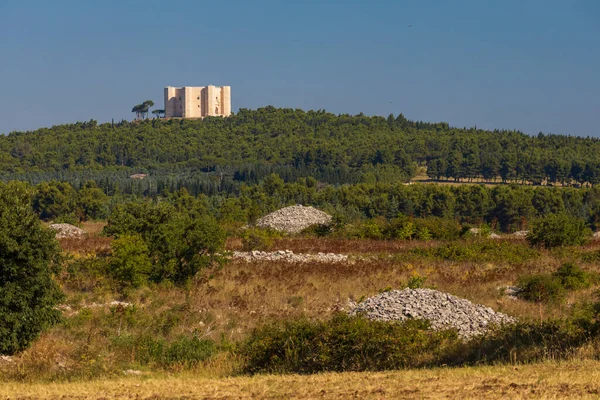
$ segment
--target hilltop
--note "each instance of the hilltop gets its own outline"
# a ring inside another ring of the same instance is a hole
[[[599,139],[540,134],[533,137],[517,131],[484,130],[473,128],[454,128],[443,122],[431,123],[412,121],[401,115],[387,117],[356,115],[336,115],[323,111],[307,111],[269,107],[253,110],[242,109],[229,118],[211,117],[200,120],[150,120],[99,124],[94,120],[24,132],[13,132],[0,138],[0,168],[4,173],[4,179],[16,178],[37,181],[56,179],[66,180],[84,174],[97,180],[113,175],[146,172],[157,174],[215,174],[220,181],[255,183],[270,173],[277,173],[287,180],[311,176],[321,181],[335,184],[382,181],[406,181],[415,176],[418,167],[426,167],[429,177],[439,179],[465,180],[482,179],[539,183],[545,181],[567,184],[600,183],[600,162],[596,159],[600,149]]]

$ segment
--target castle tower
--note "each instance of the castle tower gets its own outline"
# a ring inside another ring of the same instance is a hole
[[[231,91],[230,86],[217,87],[217,86],[210,85],[205,87],[164,87],[164,106],[166,118],[202,118],[206,116],[231,116]]]
[[[221,96],[222,104],[222,115],[225,116],[230,116],[231,114],[231,87],[229,86],[224,86],[220,89],[222,90]]]

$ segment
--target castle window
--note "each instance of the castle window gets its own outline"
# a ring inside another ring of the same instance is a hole
[[[179,98],[180,102],[182,99],[180,96]]]
[[[198,100],[201,98],[198,96],[197,99]]]

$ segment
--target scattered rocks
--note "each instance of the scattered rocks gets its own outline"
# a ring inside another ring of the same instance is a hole
[[[56,231],[56,239],[71,238],[75,238],[79,239],[84,237],[86,233],[85,231],[73,225],[64,223],[59,223],[57,224],[52,224],[48,227]]]
[[[141,371],[137,370],[127,369],[129,370],[125,370],[122,372],[126,375],[132,375],[139,376],[145,374]]]
[[[147,174],[139,173],[135,174],[130,175],[130,178],[133,179],[140,179],[140,180],[145,178],[146,176],[147,178]]]
[[[299,263],[314,262],[332,263],[347,262],[349,256],[344,254],[326,253],[309,254],[305,253],[295,253],[290,250],[281,250],[270,252],[254,250],[256,251],[244,252],[235,251],[231,254],[233,259],[239,259],[248,262],[258,261],[279,262]]]
[[[502,295],[507,296],[509,299],[516,300],[518,299],[518,294],[524,290],[516,286],[503,286],[498,288],[500,291]]]
[[[468,339],[485,332],[489,324],[503,324],[516,322],[514,318],[497,312],[486,306],[474,304],[467,300],[445,293],[430,289],[411,289],[407,289],[385,292],[370,298],[358,304],[350,311],[351,316],[362,312],[370,319],[385,321],[403,321],[409,319],[424,319],[430,321],[432,329],[437,330],[448,328],[455,328],[461,338]]]
[[[311,226],[318,225],[330,225],[332,217],[326,213],[312,207],[305,207],[301,205],[296,205],[283,208],[267,215],[257,221],[256,226],[263,228],[268,228],[293,234],[298,233]]]
[[[484,236],[484,234],[487,238],[494,239],[500,239],[503,237],[493,232],[491,232],[482,230],[481,228],[472,228],[468,231],[470,235],[477,236]]]
[[[600,239],[600,232],[594,232],[593,235],[593,239]]]
[[[529,232],[530,231],[524,230],[523,231],[519,231],[512,233],[512,236],[516,238],[521,238],[525,239]]]
[[[109,308],[114,307],[117,309],[123,309],[128,307],[132,307],[135,305],[127,302],[117,301],[111,301],[106,303],[99,303],[93,302],[89,304],[85,304],[81,305],[79,310],[76,310],[72,307],[66,304],[62,304],[55,307],[54,308],[61,311],[64,315],[68,317],[76,315],[83,309],[91,309],[108,307]]]
[[[14,363],[14,361],[13,357],[5,355],[0,355],[0,363]]]

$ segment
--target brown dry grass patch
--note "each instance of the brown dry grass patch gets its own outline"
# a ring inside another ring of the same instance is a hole
[[[600,362],[587,360],[556,363],[546,363],[517,366],[501,366],[458,368],[446,368],[369,373],[328,373],[306,376],[292,375],[241,377],[227,378],[207,376],[200,371],[171,375],[150,374],[139,377],[116,377],[112,379],[87,382],[25,384],[21,383],[5,383],[0,386],[0,396],[11,399],[133,399],[193,399],[197,398],[212,399],[313,399],[317,398],[330,399],[393,399],[397,398],[420,399],[460,398],[467,399],[515,399],[598,398],[600,394]]]

